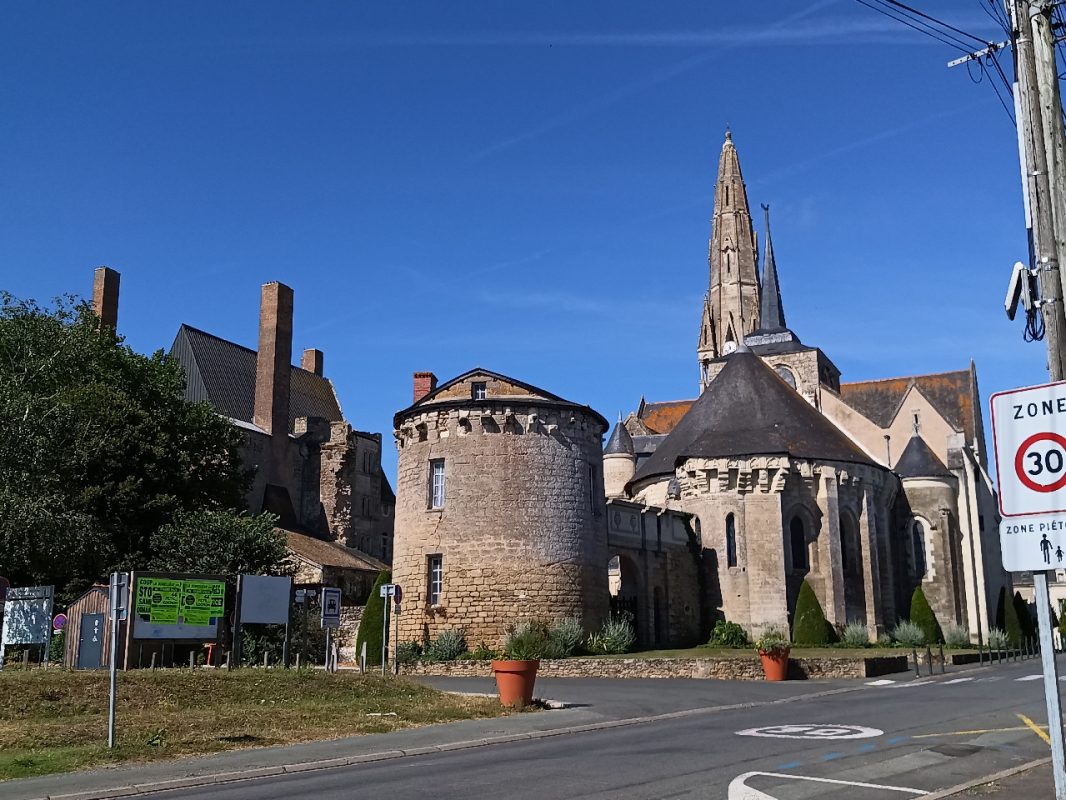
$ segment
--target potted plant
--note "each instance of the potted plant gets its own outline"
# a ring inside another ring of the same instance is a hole
[[[766,679],[772,681],[782,681],[787,679],[790,649],[791,645],[787,632],[779,626],[771,625],[766,628],[755,644],[755,647],[759,654]]]
[[[504,642],[503,657],[492,661],[492,669],[495,676],[501,704],[505,706],[522,707],[532,702],[535,681],[540,659],[548,654],[552,646],[549,629],[546,624],[534,621],[522,621],[508,631]]]

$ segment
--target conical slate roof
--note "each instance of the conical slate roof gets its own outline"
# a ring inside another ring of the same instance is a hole
[[[893,469],[902,477],[953,477],[953,475],[919,435],[914,433]]]
[[[769,206],[763,205],[765,217],[766,234],[766,244],[760,300],[760,320],[759,329],[763,331],[772,331],[783,330],[787,328],[784,315],[779,283],[770,230],[769,215]]]
[[[632,437],[628,431],[620,418],[619,418],[604,451],[604,455],[633,455],[635,451]]]
[[[875,465],[874,461],[831,422],[806,401],[770,368],[746,348],[741,348],[728,357],[726,365],[684,417],[636,472],[633,482],[654,476],[672,474],[679,460],[687,458],[707,458],[758,455],[788,455],[798,458],[820,459]]]

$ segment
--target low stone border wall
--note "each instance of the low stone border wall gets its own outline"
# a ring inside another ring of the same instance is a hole
[[[749,658],[704,659],[700,658],[678,659],[604,658],[573,658],[541,661],[538,676],[548,678],[682,678],[738,680],[762,680],[764,676],[759,658],[753,656]],[[902,656],[854,658],[835,657],[790,659],[789,679],[865,678],[908,671],[908,658]],[[451,662],[420,662],[402,667],[403,674],[462,677],[492,677],[491,661],[455,661]]]

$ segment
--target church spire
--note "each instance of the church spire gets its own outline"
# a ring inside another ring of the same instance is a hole
[[[757,267],[757,245],[738,157],[731,133],[727,130],[719,161],[712,218],[712,231],[709,247],[709,290],[705,301],[698,352],[698,360],[702,370],[706,362],[731,352],[745,337],[759,327],[759,283]]]
[[[771,237],[769,215],[769,205],[763,204],[762,208],[764,212],[765,220],[766,241],[761,289],[760,308],[760,320],[759,329],[763,331],[774,331],[787,329],[783,308]]]

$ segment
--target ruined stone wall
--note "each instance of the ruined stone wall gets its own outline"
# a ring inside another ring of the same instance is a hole
[[[393,580],[403,587],[405,598],[400,623],[400,640],[433,638],[445,628],[464,628],[468,643],[499,646],[507,627],[522,618],[580,617],[588,629],[596,628],[608,614],[606,528],[602,474],[602,438],[606,430],[601,419],[580,408],[539,407],[535,402],[503,404],[471,400],[469,408],[414,408],[395,433],[399,452]],[[442,508],[430,508],[430,460],[443,459],[445,472],[445,500]],[[428,556],[441,555],[443,566],[443,590],[437,606],[428,603]]]

